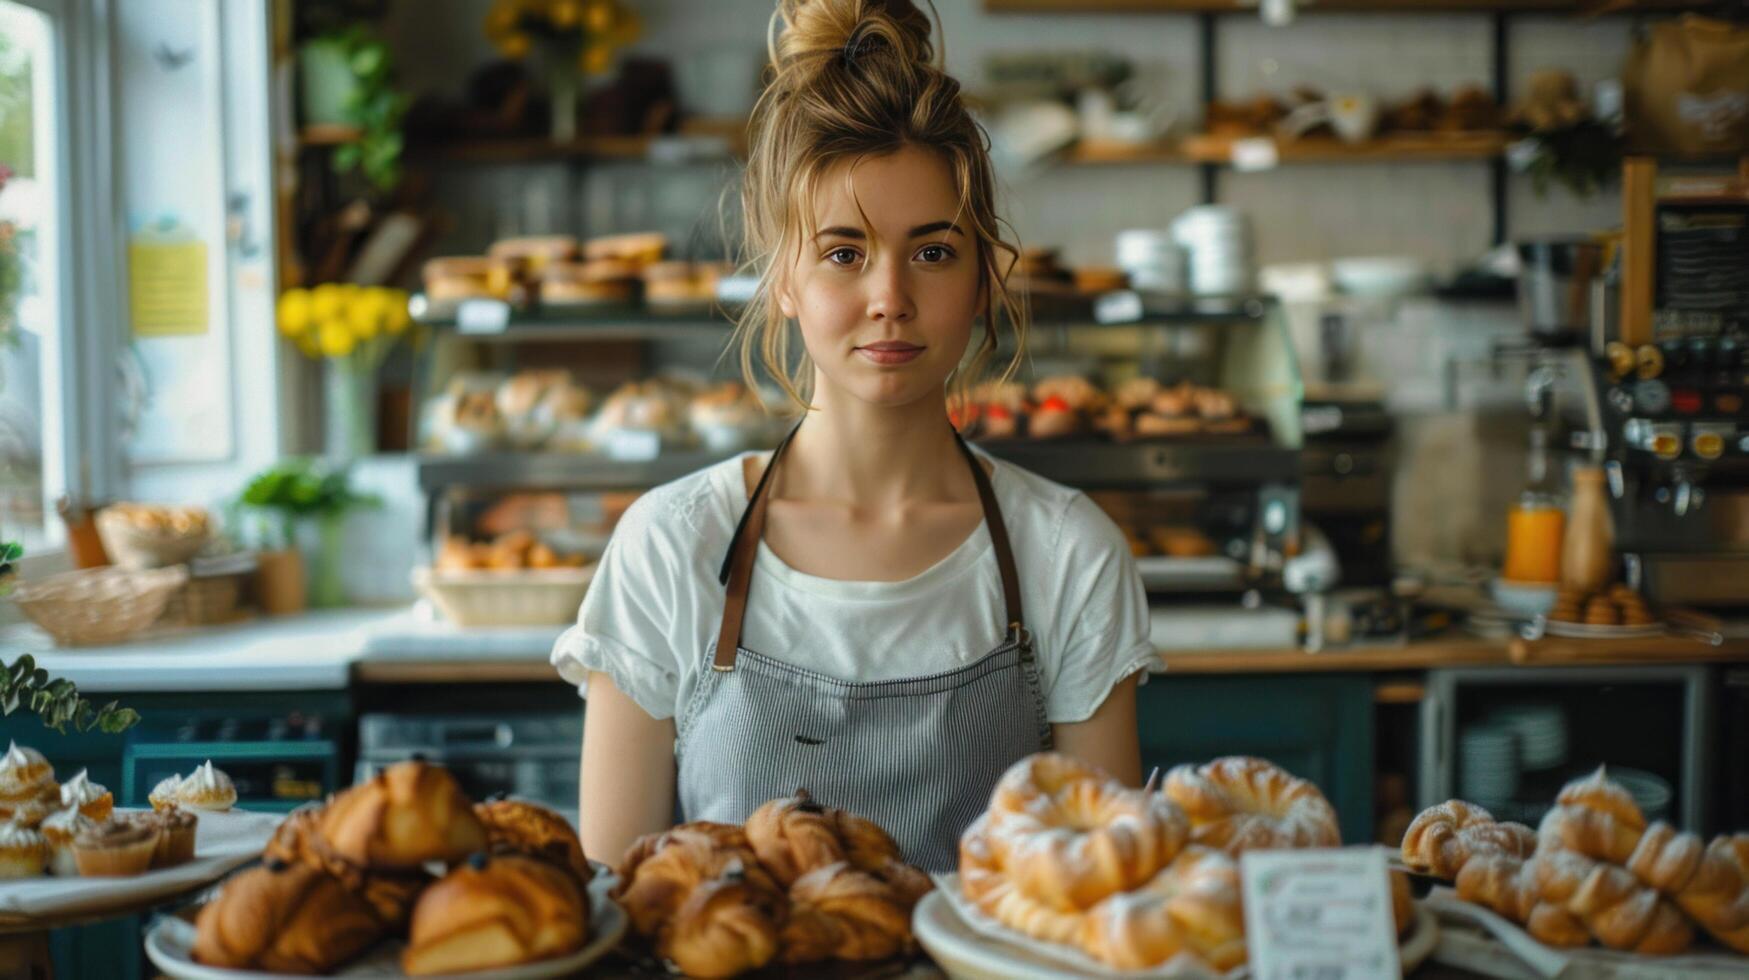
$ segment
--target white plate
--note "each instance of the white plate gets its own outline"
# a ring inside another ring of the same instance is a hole
[[[628,927],[628,916],[608,895],[615,881],[611,876],[596,876],[589,885],[590,915],[590,940],[581,950],[570,956],[511,967],[446,976],[455,980],[541,980],[574,975],[616,947]],[[151,926],[144,945],[151,962],[167,976],[179,980],[300,980],[290,975],[210,967],[194,962],[190,951],[196,934],[192,923],[177,917],[162,917]],[[397,940],[382,943],[334,975],[342,977],[402,977],[398,961],[404,944]]]
[[[56,920],[121,914],[163,902],[218,881],[234,869],[255,859],[284,818],[283,814],[234,810],[197,813],[195,858],[184,864],[128,877],[43,877],[0,882],[0,922],[11,924],[38,922],[52,925]],[[118,814],[143,812],[135,808],[117,808]]]
[[[938,887],[919,902],[913,914],[913,928],[917,941],[952,980],[1057,980],[1067,975],[1064,962],[1046,958],[1015,943],[1005,943],[977,931],[960,917],[941,888],[957,886],[957,875],[936,876]],[[1399,946],[1404,974],[1416,969],[1431,954],[1438,942],[1438,921],[1431,911],[1416,903],[1416,921]],[[1219,980],[1249,980],[1249,967],[1240,966],[1221,974],[1200,968],[1142,971],[1107,970],[1086,975],[1121,977],[1215,978]]]
[[[1549,620],[1545,627],[1545,634],[1553,636],[1567,638],[1592,639],[1641,638],[1662,635],[1666,629],[1662,623],[1629,626],[1621,625],[1588,625]]]

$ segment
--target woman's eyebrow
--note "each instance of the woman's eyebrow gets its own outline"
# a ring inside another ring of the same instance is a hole
[[[945,231],[963,235],[963,233],[953,221],[937,221],[910,228],[907,237],[914,238]],[[822,238],[842,238],[856,240],[865,240],[867,236],[861,229],[849,226],[833,226],[822,229],[813,239],[817,241]]]
[[[908,236],[914,238],[942,231],[948,231],[964,235],[954,222],[948,221],[938,221],[911,228]]]

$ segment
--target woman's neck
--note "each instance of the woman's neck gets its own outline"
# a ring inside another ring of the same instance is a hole
[[[947,418],[944,396],[922,399],[905,406],[877,406],[817,384],[813,405],[785,455],[778,489],[783,497],[794,499],[837,500],[858,508],[883,508],[924,501],[976,500],[976,491]]]

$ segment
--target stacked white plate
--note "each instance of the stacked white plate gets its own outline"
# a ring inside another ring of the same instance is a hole
[[[1193,293],[1205,295],[1232,295],[1252,292],[1255,288],[1255,249],[1250,223],[1244,214],[1231,208],[1215,205],[1205,205],[1187,209],[1172,225],[1174,240],[1189,253],[1189,286]]]
[[[1607,776],[1621,785],[1632,796],[1648,820],[1668,818],[1674,790],[1668,780],[1648,771],[1619,767],[1610,767],[1606,769]]]
[[[1512,730],[1517,737],[1520,769],[1527,771],[1544,770],[1564,765],[1568,757],[1568,731],[1564,715],[1559,707],[1552,705],[1522,705],[1498,710],[1490,715],[1489,723]]]
[[[1512,729],[1494,724],[1482,723],[1465,728],[1458,738],[1458,753],[1460,769],[1460,797],[1486,807],[1511,800],[1519,788],[1519,766],[1516,734]]]
[[[1115,241],[1116,263],[1128,276],[1132,287],[1139,290],[1175,293],[1188,292],[1188,267],[1186,250],[1174,240],[1172,231],[1162,229],[1133,229],[1119,232]]]

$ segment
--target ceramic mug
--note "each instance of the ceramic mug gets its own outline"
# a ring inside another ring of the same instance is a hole
[[[1379,111],[1377,102],[1371,96],[1357,93],[1331,95],[1327,103],[1329,122],[1339,138],[1347,142],[1361,142],[1371,137],[1377,126]]]

